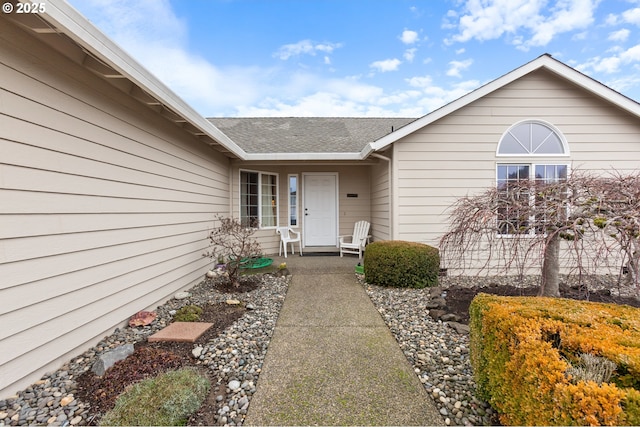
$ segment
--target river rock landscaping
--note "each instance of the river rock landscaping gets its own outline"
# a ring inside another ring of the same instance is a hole
[[[188,421],[188,425],[242,425],[257,384],[266,351],[288,288],[289,277],[277,274],[264,274],[243,282],[242,288],[225,288],[219,279],[207,278],[197,286],[180,294],[155,310],[157,317],[150,325],[119,328],[95,346],[15,395],[0,401],[0,425],[95,425],[128,384],[169,369],[185,366],[194,366],[206,372],[211,382],[211,392],[203,405]],[[469,360],[469,339],[466,327],[469,302],[478,291],[507,295],[532,295],[537,289],[536,277],[517,281],[512,278],[442,277],[438,288],[416,289],[387,288],[366,284],[362,275],[357,276],[393,334],[426,390],[436,403],[446,425],[497,425],[496,414],[488,405],[475,397],[475,386]],[[194,343],[163,342],[148,343],[146,338],[170,323],[178,310],[189,305],[202,306],[200,321],[215,324]],[[605,289],[589,292],[578,286],[563,286],[563,296],[640,306],[636,298]],[[134,344],[134,353],[116,364],[102,377],[97,377],[91,370],[99,356],[127,344]]]

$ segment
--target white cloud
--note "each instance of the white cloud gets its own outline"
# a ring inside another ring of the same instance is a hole
[[[314,55],[318,52],[331,53],[337,48],[343,47],[341,43],[316,43],[310,40],[302,40],[296,43],[283,45],[272,55],[282,60],[286,60],[293,56],[298,56],[303,54]]]
[[[627,40],[631,32],[627,29],[620,29],[620,30],[610,33],[608,37],[608,40],[616,42],[623,42]]]
[[[625,50],[616,49],[616,54],[608,57],[595,57],[575,67],[581,71],[587,72],[592,71],[598,73],[612,74],[620,71],[621,67],[630,64],[640,64],[640,44],[639,44]]]
[[[468,59],[463,61],[453,61],[449,62],[449,68],[446,73],[446,75],[461,78],[461,71],[463,71],[470,67],[473,63],[473,59]]]
[[[640,8],[634,8],[626,11],[622,13],[622,17],[624,21],[625,22],[637,25],[640,25]]]
[[[433,83],[433,79],[429,76],[415,76],[417,77],[412,77],[404,80],[410,85],[410,86],[420,88],[426,88],[430,87]]]
[[[412,44],[418,41],[418,34],[416,31],[408,30],[404,30],[400,37],[400,40],[405,44]]]
[[[459,17],[457,27],[458,33],[444,41],[449,44],[456,42],[465,42],[474,39],[482,41],[496,39],[507,35],[512,38],[511,42],[523,51],[535,46],[545,46],[558,34],[585,28],[594,21],[594,12],[599,0],[557,0],[550,8],[546,0],[465,0],[464,13]],[[545,10],[549,11],[545,16]],[[448,25],[452,24],[449,19]]]
[[[416,48],[412,48],[406,50],[403,55],[404,59],[408,61],[410,64],[415,59],[415,55],[417,50]]]
[[[374,62],[370,64],[370,68],[373,68],[380,72],[397,71],[399,67],[399,65],[403,62],[398,59],[394,58],[395,59],[388,59]]]

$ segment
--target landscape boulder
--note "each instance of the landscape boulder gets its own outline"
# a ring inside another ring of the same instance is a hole
[[[99,356],[98,358],[92,367],[92,372],[98,376],[102,376],[107,370],[117,362],[125,359],[134,352],[134,344],[127,344],[118,347]]]

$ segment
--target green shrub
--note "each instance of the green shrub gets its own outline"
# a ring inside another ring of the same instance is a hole
[[[395,241],[381,241],[372,243],[366,247],[364,262],[365,268],[365,278],[368,283],[383,286],[417,288],[436,286],[438,282],[438,278],[440,262],[438,249],[427,245],[413,242]]]
[[[203,311],[202,308],[195,305],[188,305],[179,309],[176,313],[174,317],[174,321],[179,322],[196,322],[200,320],[200,317]]]
[[[199,408],[209,392],[210,386],[209,380],[192,368],[186,368],[175,371],[170,371],[137,383],[120,395],[116,401],[114,408],[106,413],[100,421],[100,425],[111,425],[115,426],[136,425],[142,426],[147,425],[166,426],[185,425],[189,416]]]

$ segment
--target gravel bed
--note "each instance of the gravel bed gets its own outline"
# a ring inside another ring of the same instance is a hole
[[[469,358],[469,335],[460,334],[445,323],[431,319],[425,306],[431,297],[427,289],[423,290],[381,287],[363,283],[369,296],[399,344],[407,359],[411,364],[427,392],[433,399],[441,414],[446,425],[495,425],[497,421],[494,412],[487,403],[475,398],[476,389]]]
[[[184,299],[172,299],[156,309],[157,318],[151,325],[144,327],[128,327],[118,328],[95,346],[69,361],[56,371],[45,374],[40,380],[13,396],[0,400],[0,426],[35,425],[65,426],[90,424],[88,406],[74,397],[76,386],[74,379],[90,369],[100,355],[121,345],[139,342],[169,324],[173,315],[178,308],[190,304],[200,305],[209,303],[213,304],[233,299],[241,300],[249,310],[220,336],[198,349],[200,363],[210,368],[216,373],[218,390],[219,424],[241,424],[260,373],[268,345],[274,330],[277,318],[288,288],[289,278],[265,275],[263,285],[247,294],[211,292],[211,280],[205,280],[188,291],[190,296]]]

